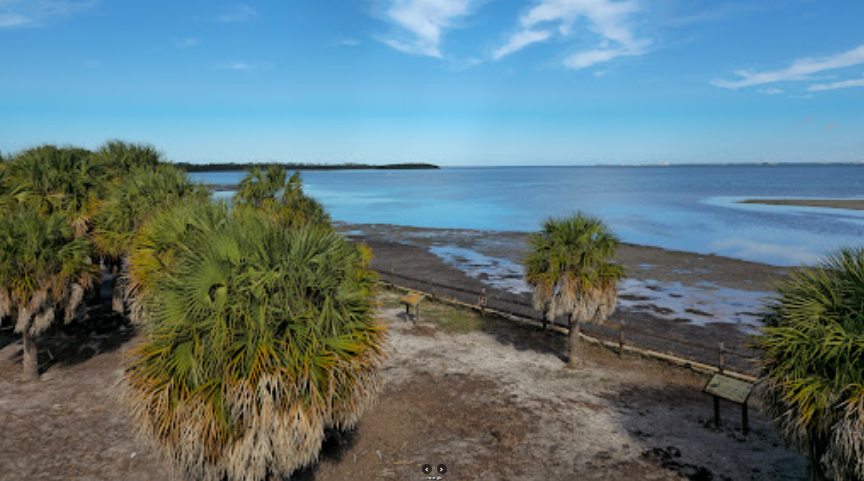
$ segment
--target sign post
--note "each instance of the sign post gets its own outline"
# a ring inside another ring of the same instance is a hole
[[[722,373],[715,373],[711,378],[703,389],[703,392],[712,395],[714,407],[714,418],[716,427],[720,427],[720,398],[742,405],[742,424],[743,434],[747,435],[749,431],[748,418],[748,408],[747,403],[754,388],[754,384],[750,382],[731,377]]]

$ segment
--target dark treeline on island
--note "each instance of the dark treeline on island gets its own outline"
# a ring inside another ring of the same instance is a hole
[[[424,163],[405,163],[381,165],[373,165],[352,163],[332,164],[290,163],[210,163],[206,164],[174,163],[175,166],[188,172],[246,171],[257,167],[264,169],[271,167],[279,167],[289,170],[411,170],[438,169],[441,167],[432,164]]]

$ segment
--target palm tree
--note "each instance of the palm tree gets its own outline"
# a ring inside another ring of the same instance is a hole
[[[115,180],[119,179],[136,169],[153,169],[164,162],[163,155],[152,146],[144,144],[137,144],[115,140],[105,142],[94,154],[94,160],[103,166],[109,179]]]
[[[761,375],[761,392],[782,436],[810,457],[810,479],[858,480],[864,478],[864,343],[864,248],[841,250],[827,256],[815,266],[796,269],[777,289],[779,296],[769,303],[765,319],[766,328],[756,337],[755,348],[760,351]]]
[[[198,184],[193,183],[184,172],[171,165],[163,164],[149,169],[136,168],[110,187],[105,200],[99,204],[94,216],[93,240],[97,251],[112,274],[113,309],[118,312],[124,312],[123,293],[117,285],[116,281],[123,263],[130,253],[130,243],[140,227],[148,218],[163,209],[170,208],[190,198],[199,202],[206,202],[210,194],[209,190]]]
[[[222,204],[184,205],[148,221],[136,239],[130,269],[135,294],[147,327],[147,339],[135,350],[126,377],[129,386],[127,399],[140,430],[154,440],[186,477],[210,480],[259,480],[271,475],[286,475],[316,459],[327,428],[351,428],[372,401],[379,387],[377,369],[383,358],[384,329],[372,318],[374,277],[361,251],[332,230],[310,228],[286,229],[262,213],[251,210],[229,210]]]
[[[24,374],[32,379],[38,378],[38,363],[36,346],[34,338],[53,323],[57,311],[65,311],[65,320],[70,322],[83,297],[84,290],[90,286],[96,271],[90,259],[90,244],[85,238],[75,237],[73,229],[61,214],[39,215],[36,207],[20,208],[0,216],[0,319],[10,315],[15,321],[15,331],[21,333],[24,345],[23,356]]]
[[[284,226],[291,228],[309,225],[324,227],[330,226],[330,218],[323,206],[318,200],[304,193],[301,175],[296,171],[286,182],[286,173],[284,169],[278,166],[269,166],[266,171],[256,167],[242,180],[234,199],[235,204],[239,209],[252,208],[265,212],[272,218]]]
[[[234,198],[235,203],[249,205],[258,208],[263,207],[264,203],[268,201],[274,201],[277,195],[283,188],[285,184],[286,174],[284,168],[271,165],[265,170],[255,165],[241,182]]]
[[[77,236],[85,235],[88,229],[90,215],[95,205],[104,194],[104,172],[101,165],[93,160],[90,152],[76,148],[60,148],[50,145],[46,145],[28,150],[16,156],[6,167],[5,180],[10,190],[15,190],[15,197],[19,203],[36,206],[41,214],[63,213],[76,229]]]
[[[569,367],[580,367],[582,363],[580,327],[580,322],[601,322],[614,312],[617,300],[617,281],[624,277],[623,267],[611,261],[619,241],[608,227],[599,219],[578,212],[571,216],[546,219],[540,232],[531,234],[529,238],[529,253],[526,258],[525,282],[532,288],[535,308],[544,312],[544,322],[547,316],[553,318],[568,314],[570,331],[567,352]]]

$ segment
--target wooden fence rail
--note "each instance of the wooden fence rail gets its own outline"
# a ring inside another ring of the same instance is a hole
[[[621,355],[627,352],[661,360],[705,374],[722,373],[728,376],[756,383],[756,378],[749,374],[729,370],[726,360],[726,356],[734,356],[747,360],[755,359],[755,355],[726,348],[722,342],[714,346],[664,335],[640,329],[620,323],[605,322],[600,324],[617,332],[617,336],[608,336],[601,333],[587,333],[582,331],[581,336],[589,342],[603,345],[615,350]],[[379,271],[383,284],[402,290],[422,291],[428,296],[448,303],[476,310],[484,314],[489,314],[514,321],[534,325],[543,323],[542,315],[533,314],[533,305],[514,299],[502,299],[491,296],[484,291],[479,292],[459,287],[447,285],[394,273]],[[717,364],[715,365],[693,359],[689,359],[677,353],[661,352],[639,344],[625,333],[635,334],[645,338],[659,340],[717,354]],[[566,335],[570,332],[566,327],[556,324],[550,324],[548,328]],[[468,302],[455,296],[445,295],[442,291],[462,294],[463,298],[467,296],[477,302]],[[505,308],[509,305],[522,307],[521,312]],[[395,282],[396,278],[408,281],[411,285]],[[418,284],[425,285],[425,289],[417,288]]]

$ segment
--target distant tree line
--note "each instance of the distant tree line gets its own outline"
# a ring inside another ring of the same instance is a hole
[[[416,170],[437,169],[441,167],[427,163],[403,163],[380,165],[374,165],[354,163],[330,164],[300,163],[241,163],[232,162],[228,163],[211,163],[205,164],[177,163],[173,165],[188,172],[248,171],[258,169],[281,168],[285,170],[319,170],[323,171],[340,170]]]

